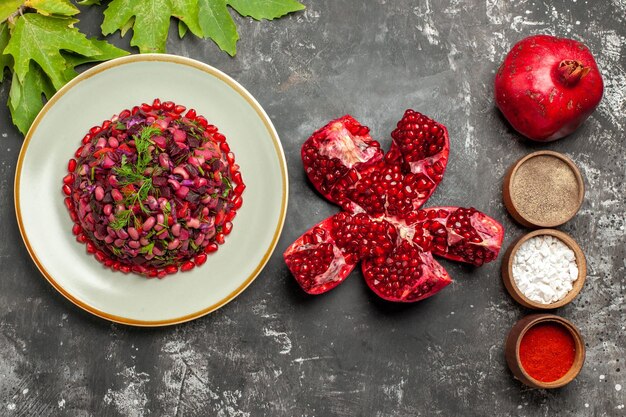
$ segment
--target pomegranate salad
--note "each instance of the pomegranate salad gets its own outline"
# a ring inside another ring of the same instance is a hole
[[[378,296],[389,301],[414,302],[432,296],[452,282],[444,268],[434,259],[433,255],[478,266],[497,258],[505,231],[498,222],[474,208],[450,207],[436,207],[421,209],[443,178],[449,155],[449,138],[445,126],[413,110],[407,110],[392,134],[391,149],[384,155],[379,143],[371,138],[368,128],[349,115],[332,121],[318,130],[303,144],[301,153],[305,171],[314,186],[327,200],[340,206],[342,211],[315,225],[288,247],[284,254],[286,264],[303,290],[311,294],[326,293],[344,281],[360,260],[365,282]]]
[[[232,230],[234,218],[243,201],[242,194],[245,188],[239,168],[223,134],[195,111],[169,101],[154,100],[153,104],[145,104],[126,110],[90,130],[68,164],[68,173],[63,179],[62,190],[65,196],[65,204],[74,223],[73,232],[79,242],[86,244],[87,251],[107,267],[126,273],[133,272],[152,278],[189,270],[206,262],[208,254],[215,252]]]

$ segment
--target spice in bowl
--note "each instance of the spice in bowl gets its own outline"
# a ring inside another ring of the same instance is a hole
[[[562,300],[573,288],[573,284],[577,279],[579,274],[574,251],[566,244],[556,237],[548,235],[538,235],[527,240],[519,247],[514,256],[512,266],[513,278],[517,287],[528,299],[541,304],[551,304]]]
[[[519,356],[521,364],[528,375],[538,381],[543,382],[554,382],[566,375],[574,363],[576,352],[575,340],[571,334],[563,325],[550,321],[537,323],[525,332],[521,340],[519,350]]]
[[[575,164],[563,154],[551,151],[538,151],[525,156],[515,163],[509,171],[504,181],[503,196],[506,208],[514,219],[524,226],[531,227],[555,227],[568,221],[578,212],[584,197],[584,185],[581,174]]]
[[[528,308],[544,310],[553,309],[566,305],[576,297],[584,285],[586,277],[586,262],[584,254],[580,247],[574,239],[566,233],[553,229],[539,229],[524,235],[511,244],[505,253],[502,265],[502,277],[504,285],[511,296],[519,303]]]
[[[535,388],[549,389],[562,387],[575,379],[584,365],[585,357],[585,346],[584,341],[576,326],[568,320],[555,314],[529,314],[521,319],[511,328],[505,343],[505,357],[510,370],[517,379],[528,386]]]

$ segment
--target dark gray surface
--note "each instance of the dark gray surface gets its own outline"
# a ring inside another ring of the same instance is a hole
[[[172,328],[145,330],[109,324],[80,311],[56,292],[37,271],[20,240],[13,209],[13,174],[22,136],[10,123],[6,105],[8,82],[0,86],[0,345],[0,415],[96,416],[362,416],[449,415],[485,416],[624,415],[625,390],[617,391],[616,384],[626,386],[624,297],[626,70],[626,4],[623,0],[562,2],[520,1],[306,1],[309,10],[274,22],[259,22],[237,18],[241,36],[237,58],[231,59],[208,41],[170,37],[168,51],[212,64],[239,80],[265,106],[281,137],[290,169],[290,202],[286,225],[274,256],[259,278],[235,301],[207,317]],[[390,131],[407,106],[425,112],[448,126],[451,138],[451,156],[446,177],[428,205],[473,205],[503,222],[506,229],[505,246],[526,231],[513,223],[501,204],[501,179],[507,167],[523,154],[542,148],[566,152],[580,167],[588,185],[585,203],[577,217],[562,228],[580,241],[589,262],[588,281],[580,296],[570,305],[557,311],[580,327],[587,343],[587,362],[577,380],[565,388],[550,392],[527,389],[514,380],[505,365],[502,345],[509,327],[528,312],[514,303],[500,283],[500,260],[477,270],[442,260],[456,282],[433,299],[410,306],[390,305],[375,298],[356,271],[344,284],[322,297],[307,297],[290,277],[280,254],[306,228],[336,211],[307,185],[299,156],[300,145],[313,130],[331,119],[349,112],[372,128],[372,134],[387,146]],[[533,33],[550,33],[584,40],[596,56],[606,82],[605,98],[593,116],[572,137],[544,146],[531,145],[514,134],[494,109],[491,80],[501,59],[515,41]],[[98,8],[82,13],[81,29],[95,35],[101,18]],[[127,46],[128,38],[113,37],[118,46]]]

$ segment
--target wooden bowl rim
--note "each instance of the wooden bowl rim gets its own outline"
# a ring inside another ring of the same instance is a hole
[[[515,349],[515,356],[517,364],[523,376],[538,387],[548,389],[558,388],[568,384],[579,374],[584,364],[586,352],[584,340],[577,327],[569,320],[557,315],[544,313],[527,316],[521,320],[534,316],[520,331],[516,338]],[[549,321],[558,323],[567,329],[572,336],[574,340],[576,348],[576,352],[573,364],[566,374],[558,380],[550,382],[544,382],[537,380],[529,375],[524,368],[519,357],[519,350],[522,338],[529,329],[538,324],[544,322],[551,322]]]
[[[504,200],[505,206],[513,218],[525,226],[535,228],[550,228],[562,225],[573,218],[578,212],[584,200],[585,191],[585,187],[581,172],[574,162],[570,158],[563,154],[558,152],[547,150],[540,150],[526,155],[513,164],[506,175],[504,185]],[[511,190],[513,187],[513,181],[520,166],[530,159],[539,156],[544,156],[546,155],[555,157],[566,163],[574,173],[577,183],[579,191],[578,200],[576,208],[569,217],[560,222],[553,223],[545,222],[536,222],[523,215],[516,206],[511,195]]]
[[[503,266],[502,276],[507,290],[512,297],[521,304],[529,308],[541,310],[550,310],[558,308],[568,304],[579,294],[583,287],[586,280],[586,261],[584,253],[576,241],[571,236],[564,232],[554,229],[538,229],[524,235],[511,244],[505,255]],[[531,300],[524,295],[518,287],[513,277],[512,267],[515,254],[521,245],[529,239],[540,235],[548,235],[556,237],[565,243],[574,252],[578,271],[578,277],[574,282],[572,288],[563,299],[550,304],[542,304]]]

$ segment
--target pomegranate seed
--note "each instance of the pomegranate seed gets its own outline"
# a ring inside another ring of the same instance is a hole
[[[74,172],[76,168],[77,164],[77,161],[74,159],[70,159],[68,163],[68,167],[67,167],[69,172]]]
[[[64,203],[67,209],[71,211],[73,211],[75,207],[74,208],[74,204],[71,198],[67,197],[64,199]]]
[[[92,138],[92,135],[90,134],[88,134],[84,136],[82,140],[82,144],[86,144],[90,142]]]
[[[206,261],[207,259],[207,255],[203,253],[204,254],[200,254],[195,257],[194,261],[197,266],[203,265]]]
[[[82,145],[81,147],[78,148],[74,155],[77,158],[81,156],[83,149]]]
[[[67,185],[71,185],[74,182],[75,176],[73,173],[68,173],[63,179],[63,183]]]
[[[183,113],[186,109],[186,107],[181,105],[177,105],[174,107],[174,111],[176,114],[180,114]]]
[[[223,228],[223,233],[224,235],[228,235],[231,233],[233,225],[232,222],[225,222]]]
[[[138,106],[134,106],[131,111],[132,116],[133,115],[135,115],[139,112],[140,108]]]
[[[245,189],[247,187],[243,184],[240,184],[235,187],[234,192],[237,195],[241,195]]]
[[[239,195],[237,195],[233,200],[233,208],[234,210],[238,210],[242,205],[243,201],[242,197]]]
[[[102,128],[99,126],[95,126],[91,128],[89,132],[90,132],[90,134],[94,136],[101,132]]]
[[[213,139],[218,142],[223,143],[225,143],[226,138],[223,134],[219,133],[214,133],[213,135]],[[224,151],[227,152],[229,151]],[[220,147],[221,149],[221,146]],[[233,161],[234,163],[234,160]]]
[[[152,104],[152,109],[155,110],[160,110],[161,108],[161,102],[158,98],[154,100]]]
[[[208,123],[207,119],[202,116],[197,116],[195,120],[199,122],[202,127],[205,128],[207,127]]]
[[[119,115],[119,119],[124,119],[130,116],[130,111],[126,109],[127,110],[123,110]]]
[[[75,235],[77,235],[81,233],[82,231],[82,227],[78,224],[74,224],[73,228],[72,229],[72,233]]]
[[[150,104],[144,103],[140,105],[142,106],[141,107],[142,111],[146,112],[146,113],[151,111],[152,110],[152,106]]]
[[[167,274],[171,274],[170,275],[175,273],[178,272],[178,267],[175,265],[167,265],[164,269]]]
[[[167,101],[163,103],[161,107],[166,111],[170,112],[171,111],[174,109],[175,105],[174,103],[170,101]]]
[[[196,113],[195,109],[190,109],[185,115],[186,118],[192,120],[194,120],[195,119],[197,114]]]
[[[181,265],[181,271],[185,272],[190,270],[194,268],[196,265],[191,261],[187,261]]]
[[[221,245],[225,243],[225,237],[224,233],[218,233],[217,235],[216,233],[215,240],[216,242]]]
[[[126,265],[120,264],[118,268],[119,271],[125,274],[127,274],[131,272],[131,267]]]
[[[64,184],[62,188],[63,193],[68,196],[71,195],[72,191],[70,187],[66,184]]]
[[[86,246],[87,252],[92,254],[96,252],[96,248],[92,241],[86,241]]]
[[[212,253],[218,250],[218,245],[215,243],[209,243],[205,248],[205,253]]]
[[[101,263],[104,263],[106,259],[106,255],[101,251],[97,251],[94,256],[95,256],[96,260]]]

